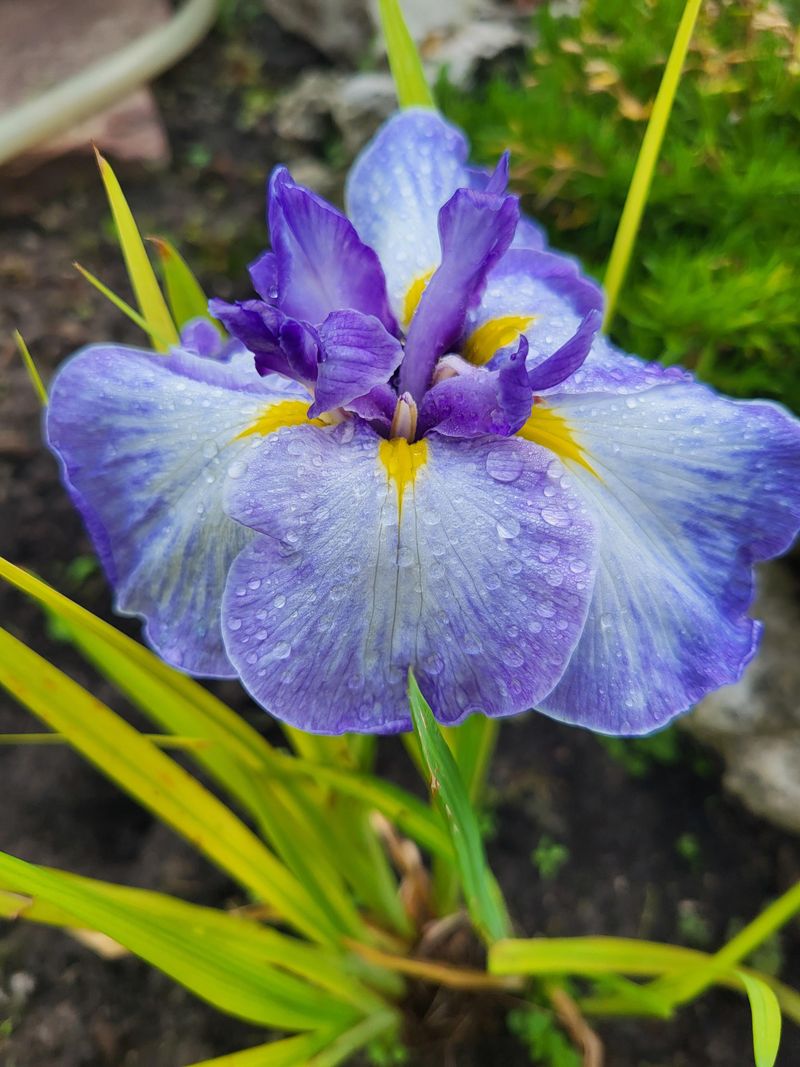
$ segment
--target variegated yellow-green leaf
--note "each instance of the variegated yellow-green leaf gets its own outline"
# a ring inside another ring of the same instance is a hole
[[[330,992],[286,972],[280,940],[291,949],[291,941],[271,931],[262,931],[250,922],[236,930],[240,920],[162,896],[99,883],[35,866],[0,852],[0,884],[18,893],[30,894],[43,908],[62,909],[75,926],[102,932],[217,1007],[233,1015],[268,1026],[302,1030],[346,1023],[359,1016],[356,1011]],[[53,921],[53,916],[45,914],[43,921]]]
[[[115,173],[106,159],[96,150],[97,161],[116,227],[120,245],[139,308],[151,334],[154,347],[159,351],[165,351],[167,346],[178,343],[178,334],[149,259],[133,216]]]
[[[258,899],[270,905],[300,931],[315,939],[336,941],[340,933],[298,880],[276,859],[248,827],[183,768],[92,695],[6,631],[0,630],[0,683],[52,729],[68,737],[72,745],[103,772],[240,882]]]
[[[156,249],[162,266],[167,293],[167,298],[174,321],[180,330],[187,322],[197,318],[204,318],[213,323],[223,337],[224,332],[219,324],[208,313],[208,300],[195,276],[184,259],[172,243],[166,239],[158,237],[148,238]]]
[[[331,1042],[339,1033],[326,1031],[299,1035],[293,1037],[279,1040],[235,1053],[194,1064],[192,1067],[296,1067],[307,1064],[312,1056]]]

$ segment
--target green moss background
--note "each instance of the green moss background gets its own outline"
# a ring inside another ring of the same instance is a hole
[[[800,304],[797,287],[800,245],[800,2],[706,0],[702,8],[630,270],[611,334],[624,349],[667,363],[681,362],[727,393],[777,397],[800,412]],[[579,255],[590,272],[601,279],[652,103],[683,6],[683,0],[587,0],[575,17],[560,17],[546,4],[532,17],[538,42],[522,63],[466,95],[442,79],[437,96],[446,113],[468,131],[477,158],[492,162],[506,145],[512,150],[512,181],[526,208],[547,227],[552,245]]]

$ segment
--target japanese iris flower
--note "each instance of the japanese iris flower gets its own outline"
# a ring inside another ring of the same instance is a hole
[[[119,611],[144,616],[148,640],[167,661],[192,674],[239,677],[256,700],[277,717],[305,730],[387,732],[409,727],[405,681],[410,667],[440,721],[453,724],[474,712],[503,717],[535,706],[553,717],[615,734],[652,732],[714,688],[736,680],[756,648],[760,625],[749,618],[753,564],[787,550],[800,524],[800,424],[775,403],[728,401],[677,368],[668,369],[621,354],[599,335],[602,295],[571,260],[553,253],[506,189],[506,157],[490,175],[468,167],[464,136],[432,111],[411,109],[391,118],[362,153],[348,176],[347,217],[277,169],[269,182],[268,217],[272,248],[250,268],[258,299],[210,305],[235,340],[223,347],[211,327],[195,323],[167,356],[109,344],[89,347],[68,360],[55,379],[47,416],[48,438],[116,592]]]

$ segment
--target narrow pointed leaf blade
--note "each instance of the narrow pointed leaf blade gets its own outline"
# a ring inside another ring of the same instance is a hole
[[[57,871],[47,870],[0,852],[0,880],[16,892],[30,894],[45,907],[63,909],[80,927],[100,931],[218,1008],[236,1016],[266,1025],[292,1029],[309,1029],[346,1022],[354,1016],[353,1010],[323,991],[276,967],[269,959],[247,957],[236,951],[236,940],[232,930],[230,946],[225,939],[206,935],[203,925],[177,921],[175,915],[150,914],[126,900],[124,888],[117,895],[101,883],[95,886],[90,879],[73,879]],[[234,925],[238,920],[228,916],[227,922]],[[184,905],[191,916],[192,905]],[[175,900],[179,913],[182,903]]]
[[[226,871],[257,898],[272,906],[299,930],[315,939],[336,940],[337,932],[306,891],[245,824],[183,768],[110,709],[44,659],[6,631],[0,629],[0,683],[52,729],[68,737],[72,745],[104,773]]]
[[[476,817],[455,761],[436,721],[416,682],[413,673],[409,672],[409,693],[411,713],[429,776],[431,792],[448,825],[468,909],[475,925],[489,943],[508,936],[509,921],[495,880],[488,866]]]
[[[335,1032],[319,1032],[300,1035],[280,1040],[192,1065],[192,1067],[297,1067],[308,1062],[313,1055],[322,1050],[339,1035]]]
[[[394,79],[398,101],[401,108],[416,107],[436,108],[433,96],[427,82],[419,53],[405,21],[399,0],[379,0],[380,17],[391,71]]]
[[[179,329],[193,319],[204,318],[213,323],[223,337],[224,332],[218,322],[208,314],[208,300],[195,276],[184,259],[172,243],[166,239],[152,236],[150,240],[155,247],[160,260],[167,292],[167,298],[174,321]]]
[[[48,396],[46,388],[33,358],[24,339],[19,330],[15,330],[13,335],[17,347],[25,367],[32,386],[37,395],[42,407],[46,409],[48,402]]]
[[[754,976],[738,970],[737,975],[745,987],[751,1008],[755,1062],[756,1067],[773,1067],[777,1058],[780,1044],[782,1020],[779,1002],[774,992],[762,981]]]
[[[149,259],[135,221],[119,182],[110,164],[100,153],[96,151],[97,161],[116,227],[119,241],[129,276],[142,316],[148,325],[155,349],[165,351],[169,344],[178,344],[178,334]]]

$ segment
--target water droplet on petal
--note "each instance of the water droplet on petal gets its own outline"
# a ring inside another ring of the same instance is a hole
[[[566,527],[570,525],[570,517],[566,510],[552,505],[548,505],[542,508],[541,513],[542,519],[549,525],[556,527]]]
[[[516,449],[509,447],[493,449],[486,458],[486,470],[490,477],[499,482],[509,483],[514,481],[520,476],[523,466],[523,461]]]
[[[496,528],[498,535],[501,539],[510,540],[517,536],[520,532],[520,523],[512,516],[505,516],[502,521],[496,523]]]

